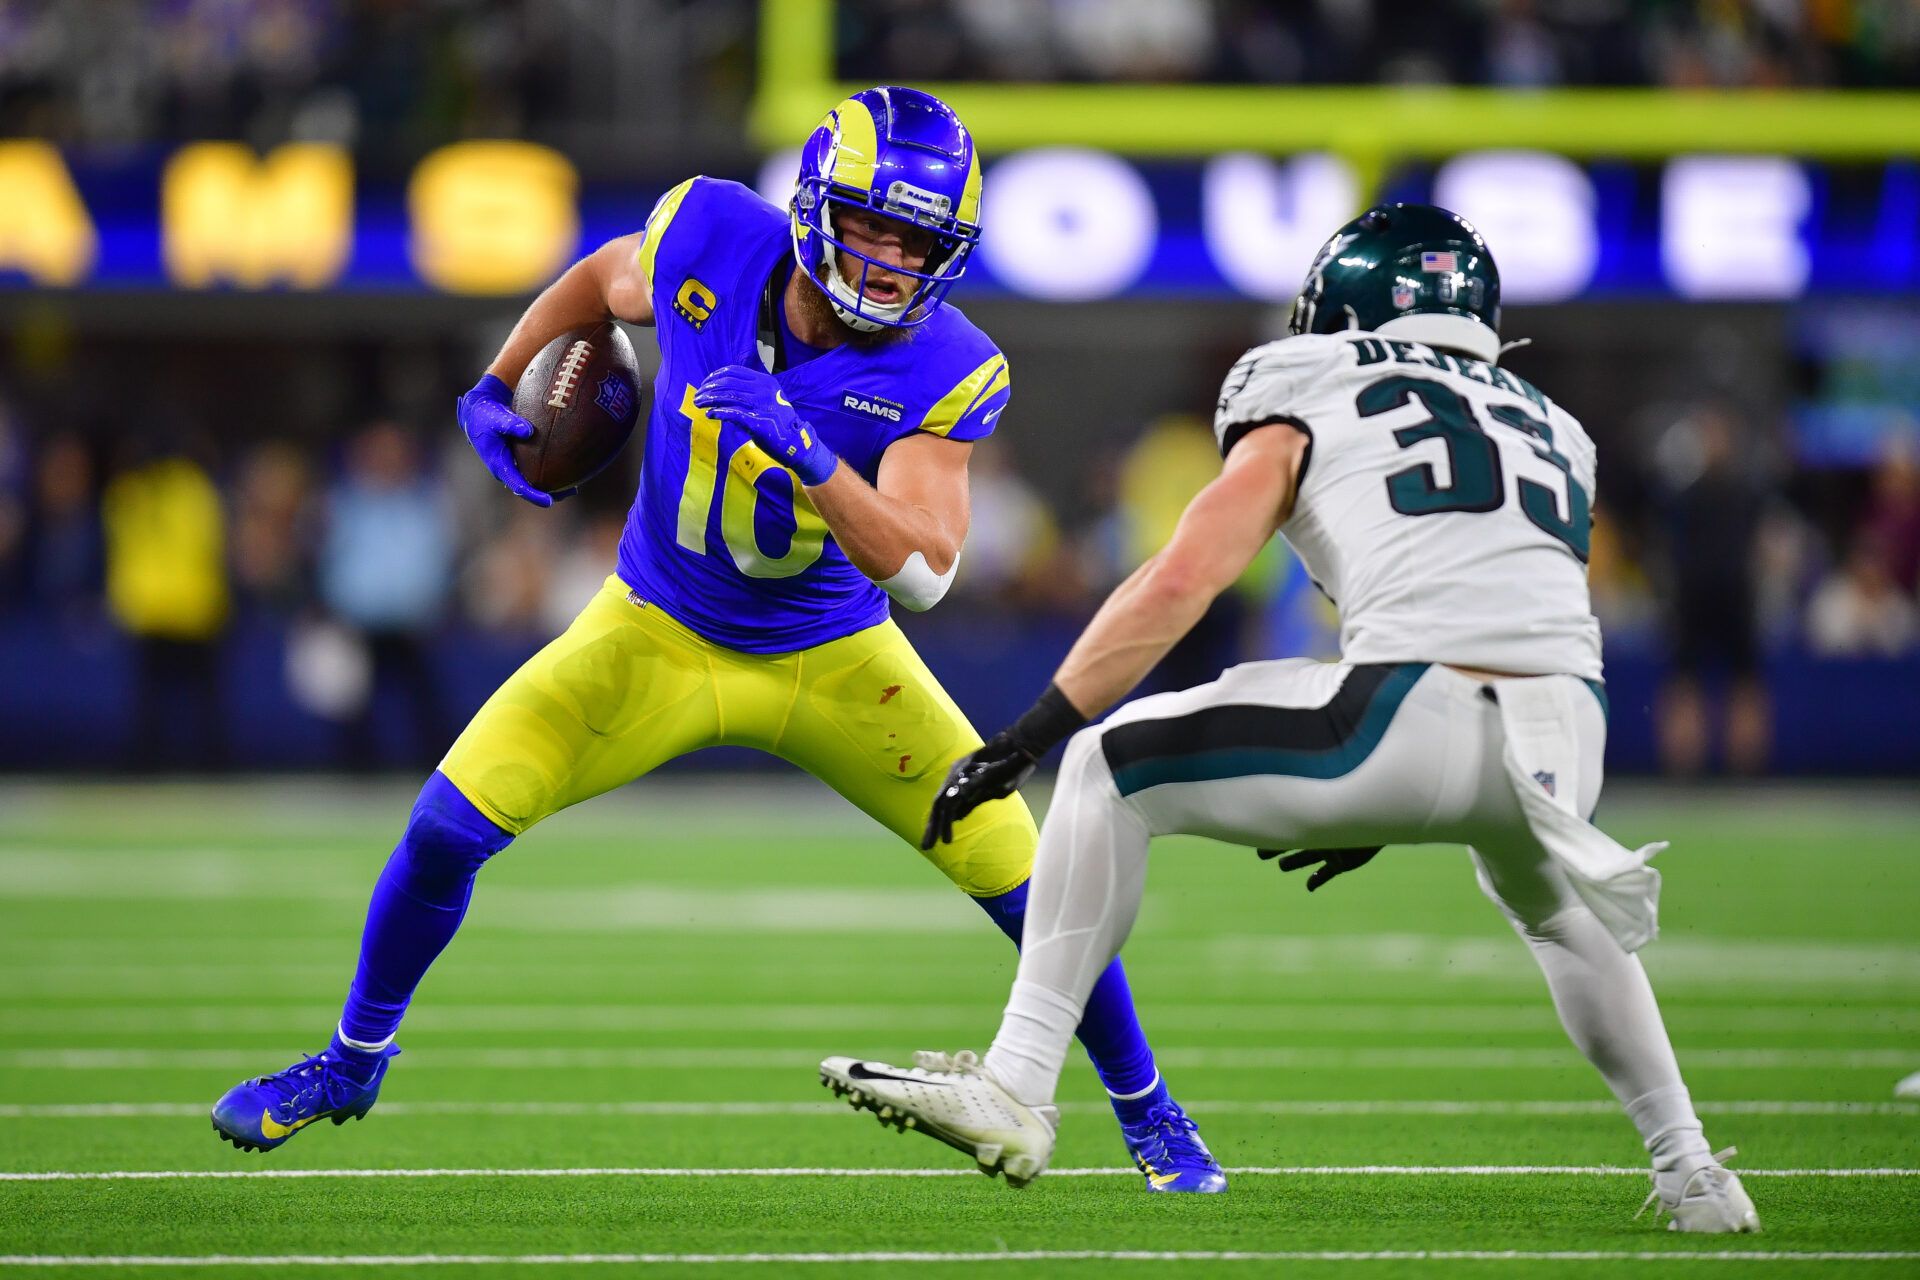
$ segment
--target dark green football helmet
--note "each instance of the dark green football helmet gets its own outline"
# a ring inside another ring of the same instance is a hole
[[[1500,277],[1488,246],[1474,227],[1458,215],[1431,205],[1396,203],[1376,206],[1342,228],[1319,251],[1292,312],[1290,332],[1332,334],[1355,328],[1459,350],[1492,363],[1499,354]]]

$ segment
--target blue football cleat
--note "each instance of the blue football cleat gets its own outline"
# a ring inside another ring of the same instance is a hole
[[[382,1054],[370,1078],[364,1081],[349,1075],[329,1053],[309,1056],[281,1072],[244,1081],[222,1096],[211,1111],[212,1127],[220,1136],[242,1150],[259,1151],[275,1149],[301,1128],[326,1117],[338,1125],[364,1116],[373,1108],[390,1059],[401,1051],[390,1045]]]
[[[1150,1108],[1138,1122],[1122,1124],[1122,1132],[1135,1164],[1144,1173],[1149,1192],[1221,1193],[1228,1189],[1226,1176],[1199,1134],[1197,1124],[1170,1098]]]

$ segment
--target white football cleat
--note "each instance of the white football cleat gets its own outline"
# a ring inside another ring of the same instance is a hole
[[[1693,1233],[1757,1233],[1762,1229],[1754,1206],[1736,1175],[1722,1166],[1738,1152],[1731,1146],[1713,1154],[1711,1163],[1697,1168],[1682,1181],[1677,1174],[1654,1173],[1654,1188],[1640,1209],[1640,1214],[1657,1202],[1671,1216],[1668,1230]]]
[[[830,1057],[820,1064],[821,1083],[856,1108],[874,1112],[883,1125],[919,1131],[971,1156],[986,1175],[1001,1173],[1011,1187],[1024,1187],[1044,1171],[1054,1150],[1059,1110],[1053,1106],[1028,1106],[1015,1099],[983,1066],[971,1050],[950,1054],[923,1051],[915,1054],[916,1067],[907,1069],[846,1057]]]

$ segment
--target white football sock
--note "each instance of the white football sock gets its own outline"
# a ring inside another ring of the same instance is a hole
[[[1638,1129],[1658,1171],[1710,1163],[1710,1152],[1681,1075],[1654,995],[1638,956],[1625,952],[1592,912],[1582,904],[1570,906],[1536,927],[1517,926],[1546,976],[1560,1018],[1574,1044],[1600,1072]]]
[[[1136,918],[1145,883],[1149,833],[1142,818],[1119,797],[1095,732],[1082,732],[1069,744],[1036,853],[1017,975],[999,1031],[985,1059],[986,1069],[1019,1100],[1033,1106],[1051,1103],[1074,1036],[1095,983],[1120,950]]]
[[[1150,1096],[1161,1087],[1161,1077],[1157,1069],[1150,1083],[1140,1090],[1131,1093],[1121,1094],[1108,1090],[1108,1096],[1115,1101],[1135,1101]]]
[[[336,1035],[343,1045],[358,1052],[371,1054],[383,1052],[396,1039],[395,1035],[391,1035],[376,1043],[358,1041],[346,1036],[343,1025],[337,1025]]]

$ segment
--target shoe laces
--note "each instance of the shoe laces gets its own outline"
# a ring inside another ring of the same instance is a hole
[[[967,1075],[974,1075],[983,1073],[983,1066],[978,1055],[973,1050],[962,1050],[952,1053],[937,1051],[921,1050],[914,1053],[914,1063],[917,1068],[925,1071]]]
[[[276,1095],[275,1108],[286,1121],[304,1112],[315,1110],[332,1110],[344,1105],[352,1095],[364,1086],[341,1070],[339,1064],[324,1054],[304,1055],[301,1061],[277,1073],[256,1079],[255,1085]],[[325,1104],[316,1109],[315,1102]]]
[[[1685,1199],[1687,1190],[1701,1173],[1717,1168],[1722,1168],[1737,1156],[1737,1147],[1730,1146],[1712,1154],[1710,1164],[1702,1166],[1693,1173],[1682,1187],[1680,1199]],[[1636,1221],[1661,1198],[1656,1176],[1654,1186],[1634,1216]]]
[[[1198,1164],[1212,1165],[1212,1157],[1198,1137],[1198,1126],[1177,1103],[1169,1100],[1150,1109],[1140,1121],[1123,1126],[1128,1137],[1134,1140],[1136,1160],[1146,1165],[1173,1167]]]

